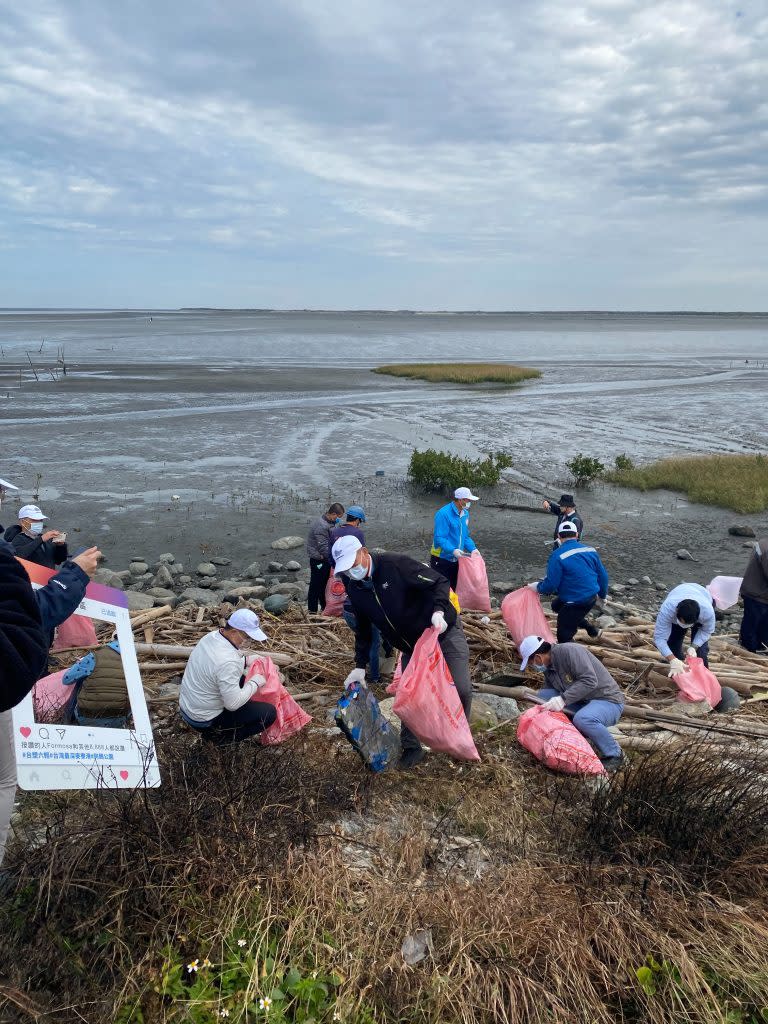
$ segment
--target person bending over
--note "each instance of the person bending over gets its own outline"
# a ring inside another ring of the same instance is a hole
[[[557,614],[557,639],[560,644],[570,642],[581,627],[592,637],[597,637],[600,632],[595,626],[586,621],[586,617],[599,599],[603,600],[607,596],[608,584],[608,575],[596,550],[580,542],[577,537],[577,526],[567,519],[560,525],[558,533],[558,546],[549,557],[545,580],[528,584],[529,588],[541,594],[556,594],[551,607]]]
[[[711,594],[701,585],[692,583],[682,583],[671,590],[661,605],[656,619],[654,631],[654,644],[662,655],[670,663],[669,677],[687,671],[684,660],[687,655],[700,657],[708,668],[708,642],[715,629],[716,623],[714,604]],[[690,645],[684,653],[683,643],[690,629]]]

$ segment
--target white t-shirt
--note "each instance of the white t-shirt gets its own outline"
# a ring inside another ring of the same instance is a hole
[[[245,704],[257,691],[257,683],[249,680],[241,688],[240,681],[246,670],[245,658],[232,643],[217,630],[208,634],[199,641],[191,654],[182,680],[179,699],[180,709],[192,720],[198,722],[210,722],[225,709],[233,711]]]

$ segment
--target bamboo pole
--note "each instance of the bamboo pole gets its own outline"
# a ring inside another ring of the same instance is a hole
[[[158,657],[189,658],[195,647],[167,644],[151,644],[136,642],[135,647],[137,654],[148,654]],[[250,651],[242,650],[243,655],[254,654],[264,657],[269,657],[277,666],[286,667],[294,664],[294,659],[287,655],[270,651]]]

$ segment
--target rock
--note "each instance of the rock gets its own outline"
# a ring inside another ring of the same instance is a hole
[[[634,578],[629,578],[627,581],[627,585],[630,586],[635,586],[639,584],[639,580],[633,577]]]
[[[519,717],[520,711],[517,701],[513,699],[491,694],[482,694],[482,702],[495,713],[499,722],[507,721]],[[473,709],[474,703],[478,698],[473,696]]]
[[[667,589],[666,585],[665,584],[660,582],[656,582],[654,585],[656,590],[662,592],[666,591]]]
[[[595,624],[601,629],[606,629],[614,627],[617,623],[616,619],[609,615],[605,614],[600,616],[595,620]]]
[[[114,573],[119,577],[125,582],[131,579],[132,577],[130,570],[119,570]]]
[[[270,544],[273,550],[289,550],[301,547],[304,545],[305,541],[303,537],[291,536],[287,536],[278,539]]]
[[[162,698],[166,698],[170,700],[177,700],[180,692],[180,684],[169,682],[161,684],[158,690],[158,696]]]
[[[280,573],[283,569],[283,564],[279,562],[275,561],[269,561],[267,568],[267,572],[272,573]]]
[[[217,570],[215,565],[211,562],[202,562],[197,567],[197,575],[205,577],[212,577],[216,576]]]
[[[382,715],[390,724],[394,726],[399,734],[401,723],[399,717],[394,713],[393,709],[394,697],[389,697],[379,701],[379,708]]]
[[[129,572],[135,576],[140,576],[146,574],[149,567],[147,563],[142,561],[132,561],[129,566]]]
[[[153,587],[168,587],[173,585],[174,577],[167,566],[167,565],[161,563],[151,582]]]
[[[756,533],[752,527],[748,525],[735,525],[728,528],[729,535],[739,537],[756,537]]]
[[[255,598],[260,599],[266,597],[268,593],[267,587],[260,585],[238,585],[227,588],[226,595],[226,599],[235,598],[235,604],[238,598],[242,597],[246,599]]]
[[[692,554],[686,549],[678,549],[676,552],[676,557],[681,560],[694,560]]]
[[[506,594],[516,589],[514,584],[510,582],[504,582],[500,581],[492,584],[491,589],[493,593],[502,594]]]
[[[469,721],[470,727],[474,730],[482,730],[494,727],[500,723],[496,713],[485,700],[473,695]]]
[[[270,596],[281,595],[293,596],[297,597],[302,595],[304,589],[302,585],[293,583],[280,583],[270,588],[269,593]]]
[[[230,565],[232,560],[228,558],[221,556],[213,556],[210,560],[211,563],[216,566],[225,566]]]
[[[219,596],[208,590],[203,589],[199,587],[192,586],[183,590],[180,596],[182,601],[192,601],[197,604],[206,607],[212,607],[220,603]]]
[[[154,607],[154,598],[145,594],[130,590],[127,593],[128,611],[138,611],[147,610]]]
[[[106,586],[120,590],[124,590],[124,585],[123,580],[119,574],[101,566],[93,574],[93,580]]]
[[[620,584],[610,583],[610,589],[611,593],[622,593],[626,590],[626,586]]]
[[[175,556],[171,553],[163,553],[158,557],[157,562],[163,564],[169,565],[175,563]]]
[[[152,587],[146,591],[146,594],[154,598],[157,604],[161,605],[175,602],[176,598],[176,595],[174,591],[163,587]]]
[[[291,572],[297,572],[301,570],[303,566],[299,562],[294,560],[290,560],[285,564],[284,568]]]
[[[643,583],[647,585],[653,585],[653,581],[652,580],[649,576],[646,575],[641,577],[641,583]]]
[[[188,585],[192,583],[192,576],[185,574],[181,574],[176,577],[175,583],[179,585],[184,586]]]
[[[281,615],[290,606],[290,599],[287,595],[281,594],[275,594],[268,596],[264,602],[264,610],[273,615]]]
[[[167,566],[170,573],[174,576],[178,576],[184,573],[184,567],[182,563],[176,563]]]
[[[261,567],[257,562],[253,562],[245,569],[241,575],[245,578],[253,578],[261,576]]]

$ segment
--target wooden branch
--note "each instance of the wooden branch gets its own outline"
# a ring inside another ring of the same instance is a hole
[[[151,644],[136,642],[134,646],[138,654],[152,655],[158,657],[189,658],[195,647],[166,644]],[[287,655],[276,652],[261,650],[256,651],[243,649],[242,654],[255,654],[259,656],[271,658],[276,665],[283,667],[288,667],[294,663],[294,659]]]

